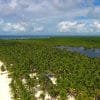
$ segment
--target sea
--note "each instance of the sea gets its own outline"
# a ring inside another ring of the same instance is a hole
[[[4,36],[2,35],[1,34],[0,39],[3,40],[16,39],[32,39],[45,38],[50,38],[52,36],[45,35],[39,36],[41,35],[36,36],[30,35],[25,35],[17,36],[13,35],[15,36],[11,35],[7,35],[9,36],[5,35]]]
[[[10,40],[10,39],[39,39],[39,38],[52,38],[52,37],[98,37],[98,36],[78,36],[76,35],[76,36],[66,36],[66,35],[0,35],[0,40]],[[100,37],[100,36],[99,36]]]

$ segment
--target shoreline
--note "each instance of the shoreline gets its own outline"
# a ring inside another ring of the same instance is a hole
[[[2,65],[4,65],[4,63],[0,61],[0,100],[12,100],[11,91],[9,84],[10,84],[11,80],[12,79],[8,77],[8,74],[10,74],[6,71],[2,72],[1,69]]]

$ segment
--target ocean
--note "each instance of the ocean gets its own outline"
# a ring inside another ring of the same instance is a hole
[[[9,39],[39,39],[39,38],[51,38],[51,37],[98,37],[98,36],[78,36],[76,35],[76,36],[66,36],[66,35],[65,36],[64,35],[0,35],[0,40],[9,40]],[[100,36],[99,37],[100,37]]]
[[[0,39],[3,40],[16,39],[34,39],[38,38],[36,39],[41,38],[50,38],[52,36],[45,35],[39,36],[27,35],[16,36],[14,35],[15,36],[11,35],[6,36],[8,35],[2,36],[4,35],[0,36]]]

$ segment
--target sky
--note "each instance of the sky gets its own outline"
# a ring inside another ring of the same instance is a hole
[[[100,35],[100,0],[0,0],[0,35]]]

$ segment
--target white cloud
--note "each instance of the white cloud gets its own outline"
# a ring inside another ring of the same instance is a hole
[[[94,23],[94,27],[98,33],[99,31],[100,33],[100,22],[95,21]]]
[[[89,32],[100,32],[100,22],[92,21],[90,23],[83,21],[84,22],[76,21],[78,22],[72,21],[61,21],[63,22],[59,22],[57,26],[57,31],[60,32],[76,32],[81,33],[82,31],[82,33],[84,32],[88,33]]]
[[[4,31],[10,31],[23,32],[26,30],[24,26],[23,27],[20,23],[14,24],[10,23],[6,23],[6,24],[3,28]]]
[[[58,22],[57,28],[58,30],[56,31],[61,32],[67,32],[71,30],[73,28],[74,28],[77,23],[77,22],[64,21],[63,21],[59,23]]]
[[[100,19],[100,6],[96,6],[94,9],[93,14],[92,16],[96,19]]]
[[[26,30],[25,24],[23,23],[16,23],[4,22],[2,19],[0,22],[0,28],[2,31],[11,32],[25,32]]]
[[[9,2],[9,8],[10,6],[13,10],[14,9],[18,6],[17,1],[18,0],[11,0],[10,4]]]
[[[10,32],[8,31],[19,32],[24,32],[28,33],[28,32],[32,33],[46,31],[44,32],[52,33],[56,32],[56,30],[55,28],[57,23],[58,23],[57,27],[57,31],[60,32],[95,32],[100,32],[100,20],[98,23],[98,21],[100,18],[100,6],[98,6],[94,5],[93,0],[0,0],[0,19],[4,19],[6,21],[0,20],[0,31],[5,31]],[[76,21],[78,20],[83,19],[82,18],[90,22],[91,23]],[[88,19],[93,19],[97,20],[92,22],[91,20]],[[62,20],[66,20],[68,21],[59,22]],[[35,23],[37,24],[33,24],[33,22]]]
[[[52,0],[55,7],[62,10],[66,9],[64,10],[72,9],[78,7],[78,5],[79,5],[84,1],[80,0],[75,0],[75,2],[72,1],[74,0]]]
[[[100,23],[98,22],[94,22],[95,27],[99,29],[100,29]]]
[[[5,21],[1,19],[0,22],[0,30],[4,31],[5,32],[20,32],[18,33],[23,32],[42,32],[44,30],[44,26],[42,25],[37,24],[39,23],[29,22],[21,22],[23,21],[17,22],[5,22]]]
[[[1,3],[0,4],[0,11],[1,15],[7,15],[11,14],[15,12],[16,12],[17,14],[16,9],[18,9],[17,5],[18,6],[17,0],[10,0],[9,2],[3,3],[5,2]]]
[[[41,32],[45,29],[44,28],[43,26],[37,26],[39,27],[35,26],[33,30],[35,32]]]
[[[84,20],[71,21],[65,20],[67,21],[54,22],[56,23],[52,25],[52,22],[51,24],[49,23],[44,24],[46,23],[40,23],[39,21],[35,22],[34,21],[28,22],[18,21],[20,22],[7,22],[1,19],[0,22],[0,30],[4,31],[5,32],[18,32],[16,33],[20,32],[18,33],[22,32],[26,33],[31,32],[29,33],[41,32],[39,33],[44,32],[56,32],[54,33],[58,32],[65,33],[71,32],[74,33],[72,32],[79,33],[83,33],[81,34],[86,33],[93,33],[100,32],[100,21],[98,20],[88,20],[90,21]]]
[[[1,1],[3,1],[3,3],[0,3],[0,11],[1,15],[0,16],[3,16],[4,15],[12,17],[16,15],[16,17],[23,17],[24,20],[25,16],[26,15],[30,20],[30,16],[32,18],[40,17],[43,16],[41,17],[52,16],[50,17],[54,16],[58,16],[59,19],[59,16],[64,15],[69,15],[68,18],[72,18],[73,15],[73,18],[77,16],[80,16],[80,14],[83,16],[87,16],[88,12],[92,13],[91,12],[90,8],[93,8],[93,0],[75,0],[75,3],[74,0],[5,0],[7,1],[0,0]],[[97,13],[99,10],[96,9],[95,12]],[[98,14],[100,15],[99,12]],[[76,11],[73,11],[74,10]],[[86,13],[83,13],[84,12]]]

